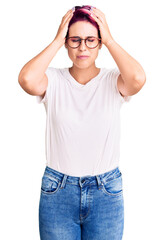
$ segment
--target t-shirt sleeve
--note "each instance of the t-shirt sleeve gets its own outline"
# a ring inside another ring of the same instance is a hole
[[[48,67],[46,71],[45,72],[46,76],[47,74],[48,79],[48,83],[47,87],[46,92],[43,98],[40,96],[36,96],[37,103],[47,103],[48,100],[52,91],[54,82],[54,78],[53,69],[52,67]]]
[[[119,69],[117,68],[113,68],[115,69],[112,69],[111,75],[114,86],[114,90],[116,95],[121,103],[128,102],[131,100],[132,96],[125,96],[123,97],[119,91],[117,85],[118,77],[120,73]]]

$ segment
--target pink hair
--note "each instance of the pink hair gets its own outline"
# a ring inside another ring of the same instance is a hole
[[[91,6],[89,5],[84,5],[82,6],[75,6],[75,10],[73,16],[70,21],[68,26],[68,30],[66,35],[66,39],[68,37],[69,33],[69,29],[72,24],[78,21],[85,21],[89,22],[97,28],[98,32],[98,37],[101,38],[99,27],[99,26],[95,20],[89,15],[88,11],[86,11],[86,9],[89,10],[91,9]]]

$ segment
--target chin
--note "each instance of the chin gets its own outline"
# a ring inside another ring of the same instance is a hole
[[[72,60],[74,66],[79,67],[77,68],[83,69],[91,67],[95,62],[81,61],[80,63],[78,59],[78,62],[76,61],[73,62]]]
[[[73,65],[80,69],[86,69],[92,66],[92,64],[75,64]]]

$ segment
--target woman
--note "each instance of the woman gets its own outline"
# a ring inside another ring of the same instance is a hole
[[[140,64],[125,51],[118,44],[113,38],[109,30],[104,14],[99,9],[87,5],[82,7],[77,6],[67,12],[63,18],[55,38],[52,43],[23,67],[19,75],[19,82],[22,88],[28,93],[32,95],[36,95],[39,103],[44,103],[47,115],[46,136],[46,155],[47,161],[41,184],[41,191],[39,209],[39,222],[40,236],[41,240],[58,240],[62,239],[73,240],[77,239],[92,240],[122,240],[124,223],[124,202],[123,197],[122,174],[119,168],[120,108],[124,102],[130,101],[131,95],[136,94],[143,86],[145,82],[145,74]],[[118,68],[110,69],[96,67],[95,62],[103,43],[106,46],[117,64]],[[72,67],[68,68],[58,68],[48,67],[49,64],[64,43],[69,56],[73,63]]]

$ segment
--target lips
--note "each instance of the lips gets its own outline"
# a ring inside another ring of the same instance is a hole
[[[77,57],[77,58],[84,59],[88,58],[90,56],[84,55],[80,55],[78,56]]]

